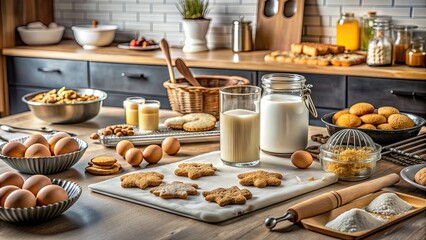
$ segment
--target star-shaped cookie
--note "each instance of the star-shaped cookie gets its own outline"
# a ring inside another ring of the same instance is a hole
[[[192,184],[184,183],[179,181],[175,181],[167,184],[161,184],[160,186],[149,189],[151,193],[164,199],[177,198],[185,199],[190,195],[196,195],[198,191],[197,192],[198,185],[196,184]]]
[[[240,184],[246,186],[254,186],[259,188],[263,188],[267,186],[278,186],[281,184],[282,174],[279,173],[269,172],[261,170],[257,170],[257,171],[239,174],[238,177],[240,179]]]
[[[161,184],[162,180],[165,176],[161,174],[156,172],[140,172],[142,173],[137,173],[125,175],[120,178],[121,182],[121,187],[126,188],[138,187],[142,189],[146,189],[148,187],[155,187]]]
[[[252,194],[249,190],[245,189],[240,189],[236,186],[232,186],[234,187],[226,188],[218,188],[211,191],[205,191],[202,193],[205,198],[205,200],[211,202],[215,202],[220,206],[224,206],[230,204],[245,204],[246,200],[247,200],[252,198]]]
[[[214,174],[217,169],[212,164],[194,163],[182,163],[178,165],[178,169],[174,170],[175,175],[180,176],[186,176],[190,178],[191,180],[199,178],[203,176],[209,176],[214,175]]]

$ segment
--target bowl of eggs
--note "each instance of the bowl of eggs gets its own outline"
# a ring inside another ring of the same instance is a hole
[[[53,218],[61,214],[70,208],[79,198],[82,192],[81,187],[77,184],[66,180],[50,179],[43,175],[34,175],[25,180],[18,174],[14,172],[6,172],[0,175],[0,220],[17,223],[30,222],[36,222]]]
[[[4,161],[11,167],[23,173],[34,174],[51,174],[64,171],[72,167],[82,157],[88,146],[86,142],[80,139],[74,137],[70,137],[67,133],[59,132],[52,135],[46,135],[36,134],[31,136],[18,139],[0,145],[0,158]]]

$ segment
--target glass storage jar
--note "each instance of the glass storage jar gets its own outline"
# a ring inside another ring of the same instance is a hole
[[[368,44],[370,39],[373,38],[374,34],[374,28],[373,30],[374,24],[374,20],[376,19],[377,15],[375,11],[369,11],[366,15],[361,18],[361,45],[360,49],[364,51],[367,51],[368,49]]]
[[[385,20],[376,19],[374,28],[375,32],[375,37],[370,40],[368,48],[367,59],[366,61],[369,66],[388,66],[392,65],[392,43],[388,33],[389,31],[389,22]]]
[[[350,51],[354,51],[359,49],[359,43],[360,33],[358,20],[354,18],[354,13],[346,13],[342,15],[341,16],[336,25],[336,44],[338,45],[345,46],[345,49]]]
[[[261,100],[261,107],[260,116],[261,128],[260,148],[267,153],[280,154],[288,154],[298,150],[305,149],[307,145],[308,139],[309,111],[313,116],[317,117],[316,109],[310,96],[312,85],[305,85],[305,79],[302,75],[279,73],[263,75],[262,82],[263,92]]]
[[[425,39],[420,37],[412,40],[411,43],[410,47],[407,49],[406,54],[406,63],[408,66],[415,67],[426,67],[426,48]]]
[[[410,44],[411,38],[412,40],[413,30],[417,28],[418,28],[418,26],[412,25],[396,25],[392,27],[393,29],[393,37],[394,41],[393,54],[394,63],[399,64],[405,64],[405,58],[406,52]]]
[[[138,104],[145,101],[145,99],[141,97],[129,97],[123,102],[123,106],[125,110],[126,124],[134,125],[138,125],[139,124],[138,115]]]

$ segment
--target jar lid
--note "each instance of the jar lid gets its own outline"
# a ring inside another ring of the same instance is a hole
[[[375,11],[368,11],[367,14],[369,16],[376,16],[377,14],[377,12]]]
[[[295,74],[277,73],[273,73],[271,74],[267,74],[263,76],[262,77],[261,81],[263,86],[270,88],[274,90],[299,90],[303,88],[305,84],[306,80],[302,75]]]
[[[239,20],[235,20],[233,21],[233,25],[238,25],[236,26],[241,25],[247,25],[251,24],[251,21],[244,21],[244,16],[242,15],[238,18],[240,18]]]
[[[354,17],[355,15],[355,14],[351,12],[346,12],[348,13],[343,13],[342,16],[347,17]]]
[[[411,30],[416,29],[419,27],[416,25],[394,25],[393,24],[392,29],[397,30]]]

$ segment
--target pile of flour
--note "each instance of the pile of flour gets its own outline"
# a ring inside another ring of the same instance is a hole
[[[362,209],[354,208],[341,214],[337,217],[331,221],[326,224],[325,226],[334,230],[345,232],[354,232],[361,231],[378,227],[386,223],[386,220],[379,218],[375,217],[369,213]]]
[[[384,193],[379,196],[372,201],[365,209],[369,212],[388,216],[395,215],[400,215],[405,213],[411,209],[413,208],[413,206],[407,202],[403,200],[394,193]]]

